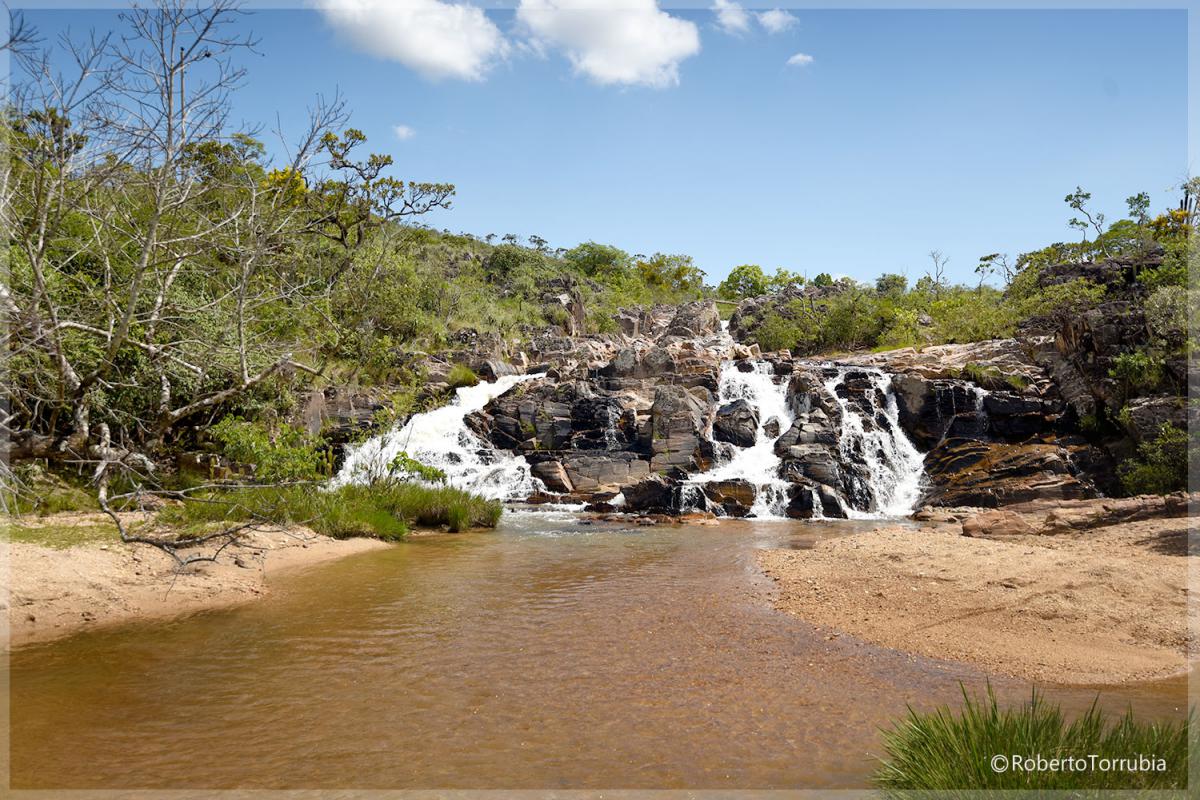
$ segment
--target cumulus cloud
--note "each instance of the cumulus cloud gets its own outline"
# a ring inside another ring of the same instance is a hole
[[[493,65],[509,52],[509,44],[496,26],[480,8],[466,4],[426,0],[315,0],[315,4],[329,24],[356,47],[375,56],[399,62],[427,77],[435,79],[448,78],[477,81],[482,79]]]
[[[755,14],[762,27],[772,34],[781,33],[791,28],[797,24],[798,20],[795,16],[784,10],[780,9],[774,9]]]
[[[792,66],[806,66],[814,62],[814,57],[804,53],[796,53],[787,60],[787,65]]]
[[[412,139],[416,134],[415,129],[408,125],[404,124],[397,124],[393,126],[393,132],[397,139],[402,141]]]
[[[700,52],[700,39],[696,24],[672,16],[659,9],[656,0],[625,0],[615,6],[606,0],[521,0],[516,18],[540,47],[564,51],[576,71],[603,85],[641,85],[658,88],[676,85],[679,81],[678,66],[681,61]]]
[[[717,18],[718,26],[728,33],[740,34],[748,31],[751,23],[750,16],[742,6],[731,0],[715,0],[712,9]]]

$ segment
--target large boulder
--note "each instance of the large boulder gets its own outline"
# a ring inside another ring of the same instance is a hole
[[[559,460],[547,460],[531,464],[530,471],[533,476],[541,481],[549,491],[562,494],[569,494],[575,491],[574,486],[568,474]]]
[[[1041,500],[1013,505],[1000,509],[977,512],[965,518],[962,523],[964,536],[994,538],[1023,535],[1052,535],[1071,532],[1079,532],[1142,520],[1187,517],[1194,514],[1200,501],[1200,495],[1179,493],[1165,496],[1151,495],[1115,499],[1105,498],[1085,500]]]
[[[687,338],[703,338],[713,336],[721,332],[721,321],[717,305],[713,300],[681,304],[678,308],[666,331],[666,335]]]
[[[1093,483],[1074,474],[1079,471],[1071,462],[1071,448],[1055,443],[1011,444],[954,438],[945,440],[926,456],[925,465],[929,485],[924,494],[922,503],[935,506],[963,506],[994,507],[1040,499],[1068,500],[1094,497],[1098,494]]]
[[[739,479],[730,480],[712,481],[701,485],[701,489],[710,503],[720,508],[726,516],[737,517],[744,517],[748,515],[754,503],[757,493],[756,487],[747,481]]]
[[[662,513],[674,513],[677,509],[678,492],[676,483],[662,475],[651,475],[635,483],[623,488],[626,510]]]
[[[739,399],[718,408],[713,423],[713,438],[717,441],[726,442],[742,447],[752,447],[756,441],[759,418],[757,410],[745,399]]]
[[[1132,399],[1127,405],[1125,411],[1121,416],[1124,426],[1134,441],[1141,443],[1155,440],[1164,423],[1183,430],[1188,429],[1189,411],[1186,400],[1183,396],[1157,396]]]
[[[690,390],[678,385],[659,385],[656,390],[650,414],[650,467],[653,472],[692,473],[706,469],[710,460],[705,457],[702,446],[705,416],[712,399],[707,390],[700,388]]]
[[[845,518],[845,511],[835,491],[828,486],[809,482],[797,482],[789,489],[789,502],[786,512],[789,517],[800,519],[806,519],[818,517],[833,518]]]
[[[561,461],[575,493],[589,494],[615,492],[650,475],[650,463],[635,453],[625,451],[593,453],[582,452],[562,453]]]

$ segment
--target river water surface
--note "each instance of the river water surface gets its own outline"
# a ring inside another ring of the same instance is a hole
[[[979,689],[987,678],[963,666],[903,655],[819,630],[771,609],[771,584],[754,567],[758,547],[808,547],[816,538],[850,532],[857,523],[744,522],[647,528],[584,522],[568,514],[511,513],[494,532],[426,537],[279,579],[266,601],[171,622],[125,626],[20,649],[11,658],[11,775],[14,788],[455,788],[564,789],[865,787],[880,750],[878,729],[913,705],[957,702],[960,681]],[[1177,716],[1185,701],[1186,683],[1181,680],[1103,693],[1104,703],[1153,716]],[[1049,690],[1070,709],[1089,703],[1095,690]],[[1029,684],[992,679],[1006,700],[1027,698]]]

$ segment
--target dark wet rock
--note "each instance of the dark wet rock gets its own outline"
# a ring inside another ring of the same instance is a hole
[[[757,490],[754,485],[744,480],[709,481],[700,487],[711,504],[719,508],[726,516],[737,517],[743,517],[748,515],[757,495]]]
[[[731,443],[740,447],[752,447],[756,441],[759,418],[757,410],[746,400],[740,399],[720,407],[717,411],[713,424],[713,438],[718,441]],[[776,431],[779,423],[776,421]]]
[[[816,517],[835,518],[845,518],[846,514],[836,493],[828,486],[806,482],[794,484],[789,491],[789,502],[786,512],[789,517],[800,519],[807,519]]]
[[[781,434],[781,423],[780,419],[776,417],[773,417],[763,424],[763,429],[764,435],[771,439],[777,439]]]
[[[665,513],[673,513],[677,511],[678,490],[675,482],[661,475],[651,475],[624,488],[625,508],[630,511]]]
[[[1132,399],[1127,405],[1125,413],[1120,416],[1125,428],[1136,442],[1140,443],[1154,440],[1158,435],[1163,424],[1167,424],[1186,431],[1189,421],[1189,410],[1185,398],[1181,396],[1158,396]],[[1195,416],[1194,410],[1190,416]]]

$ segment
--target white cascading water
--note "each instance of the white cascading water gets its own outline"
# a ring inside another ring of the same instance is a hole
[[[753,372],[741,372],[732,361],[722,364],[717,400],[721,406],[743,398],[757,411],[759,418],[755,441],[751,447],[734,447],[732,457],[726,462],[690,478],[684,488],[684,501],[688,500],[686,493],[698,494],[699,485],[715,481],[744,480],[754,485],[757,491],[750,514],[757,518],[784,518],[790,484],[779,476],[780,459],[774,452],[775,441],[792,426],[793,416],[787,400],[787,382],[775,383],[772,363],[761,361],[753,363]],[[778,420],[778,435],[769,436],[764,428],[773,419]]]
[[[839,448],[843,465],[858,462],[865,468],[867,475],[865,486],[870,501],[868,510],[853,509],[847,502],[845,510],[850,518],[868,518],[880,516],[902,516],[911,513],[920,496],[923,473],[923,457],[908,438],[899,424],[898,406],[891,384],[890,376],[877,369],[858,367],[838,367],[836,374],[825,383],[825,387],[839,404],[842,414]],[[885,400],[882,408],[876,407],[875,393],[867,393],[865,401],[872,411],[885,417],[887,426],[866,421],[858,408],[837,393],[837,387],[844,382],[848,372],[866,373],[877,391]]]
[[[373,438],[350,452],[341,470],[330,482],[333,487],[350,483],[364,483],[388,475],[390,462],[401,452],[426,465],[444,470],[448,484],[493,499],[523,499],[543,488],[541,482],[531,476],[529,466],[524,457],[492,448],[466,427],[465,416],[480,409],[521,382],[542,376],[538,374],[506,376],[494,381],[457,389],[455,398],[450,404],[431,411],[415,415],[401,428]]]

